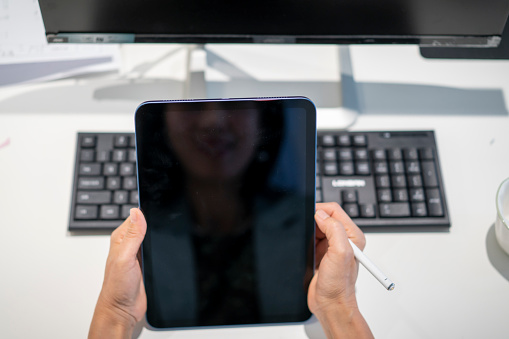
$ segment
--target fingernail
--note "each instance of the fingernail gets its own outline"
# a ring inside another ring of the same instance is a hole
[[[315,214],[319,219],[324,220],[325,220],[325,219],[330,217],[330,215],[329,215],[324,211],[320,209],[318,209],[315,213]]]
[[[130,211],[130,217],[131,223],[136,223],[137,221],[137,217],[136,208],[131,208]]]

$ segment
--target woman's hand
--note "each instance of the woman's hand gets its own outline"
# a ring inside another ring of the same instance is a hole
[[[147,303],[139,257],[139,250],[146,232],[146,220],[139,209],[133,208],[130,212],[130,216],[111,234],[110,249],[107,261],[103,286],[96,307],[89,333],[89,338],[130,338],[136,323],[142,319],[146,311]]]
[[[349,237],[361,250],[365,247],[365,239],[364,235],[337,203],[321,203],[316,205],[315,220],[317,225],[315,242],[316,252],[315,274],[310,284],[308,294],[308,305],[311,311],[319,320],[328,338],[368,338],[372,337],[371,331],[358,309],[355,293],[355,283],[357,279],[358,265],[351,246],[348,241]]]

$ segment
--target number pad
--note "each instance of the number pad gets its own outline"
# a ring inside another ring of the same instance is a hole
[[[448,214],[442,185],[433,131],[399,132],[329,132],[323,133],[319,132],[318,154],[316,180],[321,184],[316,187],[317,202],[338,202],[349,216],[360,226],[423,225],[440,225],[449,226]]]

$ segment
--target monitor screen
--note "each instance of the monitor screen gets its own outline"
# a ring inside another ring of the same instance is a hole
[[[95,43],[165,42],[192,43],[410,43],[425,46],[497,46],[509,12],[509,0],[309,0],[237,1],[129,0],[39,0],[48,42]]]

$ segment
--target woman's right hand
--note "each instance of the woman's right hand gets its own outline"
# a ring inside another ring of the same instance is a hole
[[[308,294],[308,305],[310,310],[319,320],[328,338],[372,338],[372,334],[367,324],[358,309],[355,293],[355,283],[357,279],[358,263],[355,259],[353,251],[348,239],[355,243],[360,249],[364,249],[366,241],[362,232],[337,203],[320,203],[316,205],[315,220],[317,225],[315,242],[316,252],[315,274],[310,284]]]

